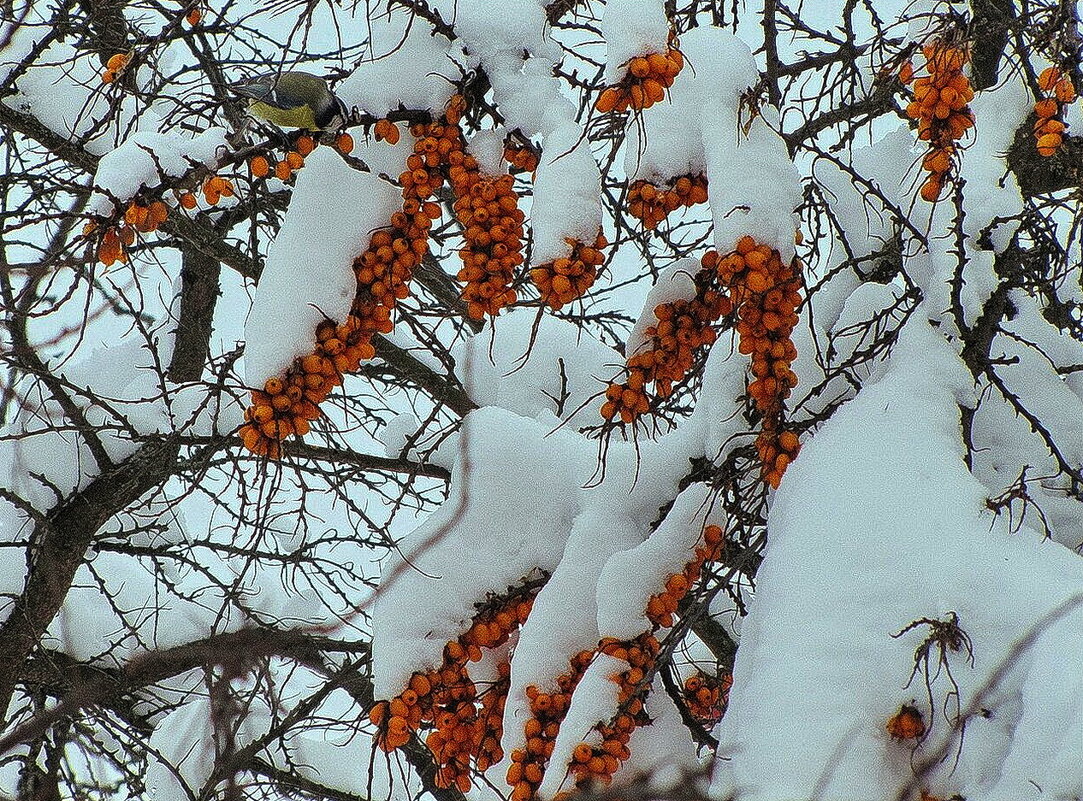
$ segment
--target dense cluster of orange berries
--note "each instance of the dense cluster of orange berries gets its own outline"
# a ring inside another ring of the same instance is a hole
[[[705,527],[703,534],[703,544],[696,547],[694,558],[686,564],[682,572],[669,576],[665,584],[665,589],[651,596],[646,607],[646,615],[656,629],[660,627],[667,628],[673,626],[673,617],[680,603],[694,584],[699,580],[705,562],[719,560],[724,548],[724,538],[722,529],[717,524]]]
[[[1035,104],[1036,119],[1033,130],[1036,141],[1037,150],[1042,157],[1051,156],[1061,147],[1067,126],[1063,119],[1063,107],[1076,99],[1076,91],[1068,75],[1064,75],[1058,67],[1047,67],[1038,77],[1039,88],[1047,95]]]
[[[634,181],[629,187],[628,210],[632,216],[642,221],[646,230],[652,230],[673,211],[680,207],[687,207],[706,202],[708,198],[708,183],[705,175],[699,174],[679,177],[671,181],[668,187],[659,187],[645,180]]]
[[[529,143],[514,141],[509,138],[505,145],[503,153],[504,158],[509,164],[513,173],[517,172],[532,173],[538,168],[540,161],[540,151]]]
[[[647,328],[645,345],[627,359],[627,374],[623,383],[611,382],[605,393],[606,399],[600,410],[602,417],[610,421],[619,416],[622,423],[631,423],[650,409],[647,387],[653,383],[654,393],[662,399],[672,394],[674,384],[682,380],[693,365],[697,350],[713,343],[718,335],[713,326],[717,320],[731,312],[732,304],[719,287],[713,270],[701,270],[695,275],[696,295],[692,300],[678,300],[660,304],[653,309],[657,323]]]
[[[452,208],[463,227],[464,244],[459,252],[463,265],[457,276],[464,284],[461,296],[467,304],[467,315],[478,321],[486,315],[496,316],[502,308],[514,304],[517,298],[516,291],[511,287],[517,267],[523,263],[523,223],[526,215],[518,208],[518,197],[514,189],[514,178],[510,175],[483,175],[479,173],[453,182],[457,197]]]
[[[929,152],[923,159],[923,169],[929,173],[921,189],[921,197],[930,203],[938,199],[952,166],[956,143],[974,124],[974,116],[968,104],[975,94],[963,69],[969,57],[966,49],[938,40],[922,47],[929,76],[914,80],[914,99],[906,108],[907,115],[918,122],[919,139],[929,142]],[[900,70],[900,80],[907,84],[913,79],[913,66],[907,61]]]
[[[371,344],[372,330],[365,327],[362,320],[350,314],[341,325],[325,319],[316,329],[317,344],[313,352],[296,360],[284,377],[267,378],[262,391],[251,392],[251,405],[245,412],[245,422],[239,431],[243,444],[257,455],[277,459],[281,457],[281,441],[293,435],[302,436],[309,431],[311,421],[318,419],[321,413],[318,406],[334,388],[341,384],[344,374],[357,369],[361,361],[371,358],[376,354]]]
[[[748,393],[763,419],[761,432],[756,442],[765,480],[771,487],[777,487],[788,465],[797,455],[799,444],[796,434],[781,427],[784,402],[798,382],[791,365],[797,354],[791,335],[798,322],[797,310],[801,302],[801,279],[795,265],[783,265],[779,252],[766,245],[758,244],[751,236],[744,236],[737,242],[736,249],[724,258],[710,252],[704,259],[705,266],[713,266],[722,285],[729,288],[729,299],[736,310],[740,352],[751,356],[751,369],[754,379],[749,385]]]
[[[510,765],[505,778],[512,789],[510,801],[527,801],[533,797],[540,785],[553,750],[553,746],[570,705],[572,694],[594,657],[594,650],[583,650],[572,657],[568,671],[558,677],[556,681],[557,691],[543,694],[534,684],[525,688],[531,715],[524,725],[525,747],[512,752]]]
[[[540,292],[542,302],[556,310],[582,297],[593,284],[597,277],[599,268],[605,259],[602,250],[609,244],[600,230],[593,244],[588,245],[573,239],[566,239],[567,244],[571,247],[571,254],[537,266],[530,271],[531,279]]]
[[[704,726],[710,727],[717,723],[724,714],[732,684],[732,676],[727,673],[717,678],[698,671],[684,682],[682,694],[685,703],[691,715]]]
[[[106,68],[101,75],[102,83],[109,84],[115,81],[124,71],[127,67],[131,59],[131,55],[126,53],[116,53],[107,60]]]
[[[596,101],[596,109],[603,114],[613,111],[624,112],[630,108],[634,110],[644,109],[664,99],[666,90],[671,86],[684,65],[684,58],[672,36],[670,45],[665,53],[652,53],[646,56],[633,58],[628,62],[626,75],[617,85],[606,88]]]
[[[888,720],[885,728],[892,738],[900,740],[919,739],[925,735],[926,728],[921,711],[912,705],[902,705],[897,713]]]
[[[468,631],[445,646],[442,663],[439,667],[412,675],[405,690],[390,701],[376,702],[370,712],[370,721],[378,727],[377,744],[388,753],[406,744],[414,732],[427,725],[433,728],[425,741],[439,765],[435,783],[441,787],[456,787],[463,792],[469,791],[472,784],[470,774],[472,761],[478,770],[484,771],[503,758],[500,743],[504,707],[508,691],[510,670],[506,661],[501,663],[499,679],[482,692],[468,674],[467,664],[482,660],[482,650],[501,647],[529,616],[533,600],[532,590],[519,589],[491,602],[477,615]]]

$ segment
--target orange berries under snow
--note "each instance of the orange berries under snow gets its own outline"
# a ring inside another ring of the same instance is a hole
[[[602,250],[609,244],[600,230],[592,246],[570,239],[566,240],[571,248],[570,255],[540,265],[532,269],[530,273],[533,282],[539,290],[542,302],[557,311],[566,304],[581,298],[596,280],[598,269],[605,259]]]
[[[603,113],[645,109],[664,99],[666,90],[672,85],[676,76],[684,66],[684,58],[674,41],[665,53],[655,53],[634,58],[628,62],[626,75],[617,85],[606,88],[596,102],[596,109]]]
[[[726,673],[717,678],[698,671],[684,682],[682,694],[686,706],[693,717],[703,725],[708,727],[712,726],[720,720],[728,703],[729,692],[732,686],[732,676]]]
[[[467,632],[446,644],[441,665],[430,670],[415,672],[402,692],[393,699],[376,703],[370,711],[370,720],[378,729],[376,741],[388,753],[406,744],[414,732],[424,727],[432,729],[425,742],[433,754],[437,765],[436,785],[440,787],[456,787],[464,793],[471,789],[471,769],[484,771],[504,758],[500,745],[504,708],[510,681],[510,666],[506,661],[499,663],[497,681],[481,687],[470,678],[466,665],[482,660],[482,650],[501,647],[528,618],[533,601],[532,591],[520,590],[494,600],[476,616]]]
[[[464,266],[457,275],[464,284],[461,297],[467,302],[467,314],[476,321],[487,315],[496,316],[502,308],[515,304],[517,293],[511,286],[516,268],[523,263],[522,247],[524,214],[518,207],[518,197],[514,190],[514,178],[509,175],[480,175],[453,183],[458,197],[453,206],[457,218],[463,226],[464,245],[459,252]]]
[[[620,418],[621,423],[631,423],[650,410],[648,393],[652,384],[654,394],[661,398],[668,397],[692,367],[698,350],[713,343],[717,336],[713,323],[732,310],[731,303],[720,290],[713,269],[703,269],[695,275],[696,296],[690,300],[678,300],[660,304],[654,308],[656,323],[646,329],[645,347],[641,347],[626,360],[627,376],[623,382],[612,382],[605,392],[606,400],[599,411],[607,421]]]
[[[663,590],[650,597],[645,612],[655,629],[660,627],[667,628],[673,625],[673,617],[680,603],[700,577],[705,562],[718,560],[721,556],[724,546],[722,529],[715,525],[705,527],[703,534],[703,544],[696,546],[694,558],[686,564],[682,572],[668,576]]]
[[[679,177],[671,181],[667,188],[662,188],[644,180],[635,181],[629,186],[628,201],[628,210],[631,215],[642,221],[646,230],[652,230],[673,211],[682,206],[687,207],[706,202],[708,198],[708,186],[706,176],[702,174]]]
[[[1035,104],[1036,119],[1033,129],[1038,153],[1044,157],[1052,156],[1062,146],[1067,126],[1063,121],[1063,107],[1076,99],[1076,91],[1069,77],[1055,67],[1048,67],[1039,75],[1038,82],[1039,88],[1048,95]]]
[[[511,172],[520,172],[533,173],[537,168],[540,162],[540,150],[528,142],[524,144],[517,141],[513,141],[509,138],[506,142],[503,153],[505,159],[511,167]]]
[[[913,82],[913,100],[906,108],[907,115],[918,122],[918,138],[929,143],[930,151],[921,164],[929,174],[921,188],[921,197],[932,203],[938,199],[951,169],[956,142],[974,125],[974,116],[968,105],[974,94],[969,80],[962,71],[970,56],[965,49],[938,40],[923,47],[928,75]],[[913,68],[909,61],[900,68],[900,79],[907,84],[913,77]]]

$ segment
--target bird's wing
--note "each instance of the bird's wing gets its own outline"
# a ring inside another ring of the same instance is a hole
[[[232,89],[236,94],[277,105],[274,95],[274,89],[276,81],[276,76],[272,74],[266,74],[234,85]]]

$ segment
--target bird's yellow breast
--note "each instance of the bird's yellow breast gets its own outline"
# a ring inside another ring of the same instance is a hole
[[[313,131],[320,130],[316,124],[313,111],[310,106],[306,105],[290,109],[282,109],[258,100],[250,100],[248,110],[251,115],[270,122],[280,127],[298,128]]]

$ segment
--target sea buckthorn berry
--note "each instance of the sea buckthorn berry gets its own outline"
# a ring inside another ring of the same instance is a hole
[[[117,75],[126,68],[131,58],[130,54],[124,53],[116,53],[109,58],[106,64],[107,69]]]
[[[316,147],[316,141],[310,136],[306,134],[303,134],[298,137],[294,144],[294,150],[302,157],[308,156]]]
[[[287,160],[281,160],[276,163],[274,172],[276,177],[277,178],[282,181],[287,181],[291,177],[293,170]]]
[[[190,210],[196,207],[198,202],[196,196],[191,192],[185,191],[180,194],[178,201],[183,208]]]
[[[264,156],[258,155],[249,160],[249,167],[251,175],[256,178],[264,178],[269,174],[270,168],[268,160]]]
[[[1076,91],[1069,77],[1056,67],[1048,67],[1039,75],[1038,86],[1048,96],[1037,101],[1034,107],[1036,118],[1033,131],[1036,142],[1036,151],[1043,157],[1049,157],[1055,154],[1062,146],[1067,127],[1063,120],[1064,106],[1076,99]]]
[[[885,728],[892,738],[899,740],[919,739],[924,736],[926,729],[922,714],[917,708],[911,705],[902,705],[897,713],[888,720]]]
[[[354,148],[354,141],[352,136],[347,133],[340,133],[335,140],[335,148],[344,154],[351,154]]]
[[[285,160],[292,170],[296,171],[304,166],[304,157],[299,152],[293,151],[288,151],[285,156]]]
[[[190,10],[186,13],[185,19],[190,26],[194,26],[198,25],[202,18],[202,10],[197,7]]]

